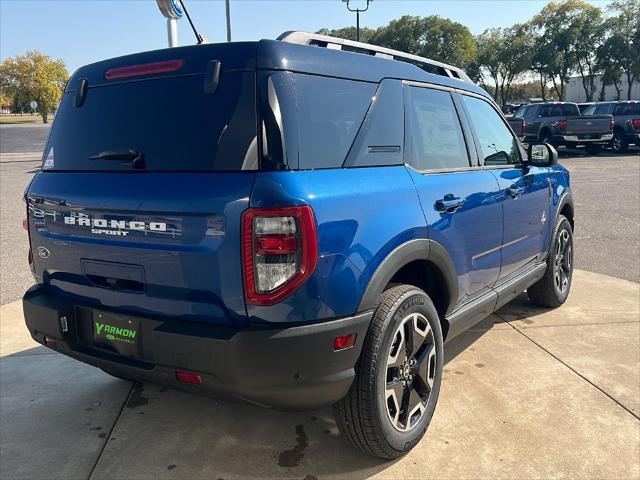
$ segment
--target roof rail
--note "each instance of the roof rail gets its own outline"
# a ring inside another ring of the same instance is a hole
[[[287,31],[280,35],[276,40],[291,43],[316,46],[325,48],[352,52],[400,61],[412,64],[430,73],[461,80],[466,82],[473,83],[467,75],[462,69],[430,59],[379,46],[323,35],[299,31]]]

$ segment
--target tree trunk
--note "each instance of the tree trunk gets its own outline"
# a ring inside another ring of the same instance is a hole
[[[627,100],[632,100],[632,96],[631,98],[632,93],[632,89],[634,77],[635,76],[630,73],[632,72],[626,72],[628,81],[627,98]]]
[[[606,95],[606,91],[607,83],[603,80],[605,79],[601,78],[601,83],[602,83],[599,96],[599,101],[605,101]]]
[[[545,101],[546,103],[546,96],[545,87],[544,76],[542,72],[540,74],[540,79],[541,97],[544,103]]]
[[[41,116],[44,124],[47,124],[48,122],[48,112],[44,111],[45,112],[41,112]]]

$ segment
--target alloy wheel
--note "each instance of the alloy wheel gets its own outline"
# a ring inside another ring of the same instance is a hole
[[[557,289],[560,294],[564,294],[570,282],[572,271],[572,248],[570,236],[568,231],[565,229],[559,232],[556,242],[556,249],[554,261],[554,282]]]
[[[413,313],[404,318],[394,333],[388,355],[386,367],[386,374],[385,403],[389,419],[394,427],[401,432],[408,432],[417,425],[424,414],[434,382],[436,369],[436,351],[434,334],[426,318],[418,313]]]

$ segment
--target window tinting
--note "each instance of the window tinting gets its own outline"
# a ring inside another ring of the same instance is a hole
[[[553,117],[568,116],[579,115],[580,113],[577,105],[573,104],[561,104],[557,105],[545,105],[541,107],[540,114],[541,117]]]
[[[640,103],[623,103],[615,106],[613,114],[616,115],[640,115]]]
[[[515,139],[501,117],[491,105],[487,102],[478,98],[463,95],[462,97],[470,118],[471,123],[476,131],[485,165],[498,165],[515,164],[520,163],[520,159],[519,150]]]
[[[295,74],[295,87],[297,103],[299,150],[299,167],[303,169],[326,168],[337,168],[341,167],[358,131],[377,88],[376,84],[301,74]]]
[[[412,141],[412,165],[419,170],[442,169],[469,167],[469,161],[464,138],[459,119],[450,94],[447,92],[433,89],[416,87],[409,87],[408,99]]]
[[[596,111],[597,105],[591,105],[582,112],[582,115],[594,115]]]
[[[514,113],[513,118],[523,118],[525,113],[526,108],[527,107],[523,106],[519,108],[518,108],[516,112]]]
[[[54,151],[54,170],[101,171],[132,171],[132,162],[115,159],[89,159],[104,152],[125,152],[132,150],[144,153],[144,171],[183,171],[244,170],[257,168],[255,88],[255,73],[221,73],[219,86],[213,95],[204,92],[204,75],[196,75],[117,83],[109,86],[89,87],[84,104],[79,107],[74,106],[75,92],[64,94],[53,125],[45,154]]]
[[[531,123],[535,120],[536,110],[537,112],[537,107],[533,106],[529,106],[526,110],[524,117],[527,122]]]
[[[601,115],[602,114],[609,114],[613,111],[614,104],[610,103],[599,105],[597,107],[597,114]]]

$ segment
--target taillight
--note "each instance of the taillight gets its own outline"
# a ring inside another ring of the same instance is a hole
[[[164,73],[176,71],[184,65],[184,60],[167,60],[169,61],[164,61],[120,67],[107,70],[104,75],[106,79],[111,80],[128,77],[146,75]]]
[[[243,278],[247,303],[259,305],[272,305],[284,299],[300,287],[313,272],[317,263],[317,235],[315,221],[312,209],[308,206],[297,206],[270,209],[254,208],[244,211],[242,220]]]
[[[563,131],[566,130],[567,124],[567,122],[563,120],[562,120],[558,122],[558,128]]]
[[[527,126],[526,122],[523,122],[521,125],[521,134],[525,134],[527,131]]]
[[[610,122],[610,131],[613,131],[614,130],[615,122],[613,117],[611,117]]]
[[[633,128],[637,130],[640,129],[640,119],[634,119],[633,118],[632,123]]]

